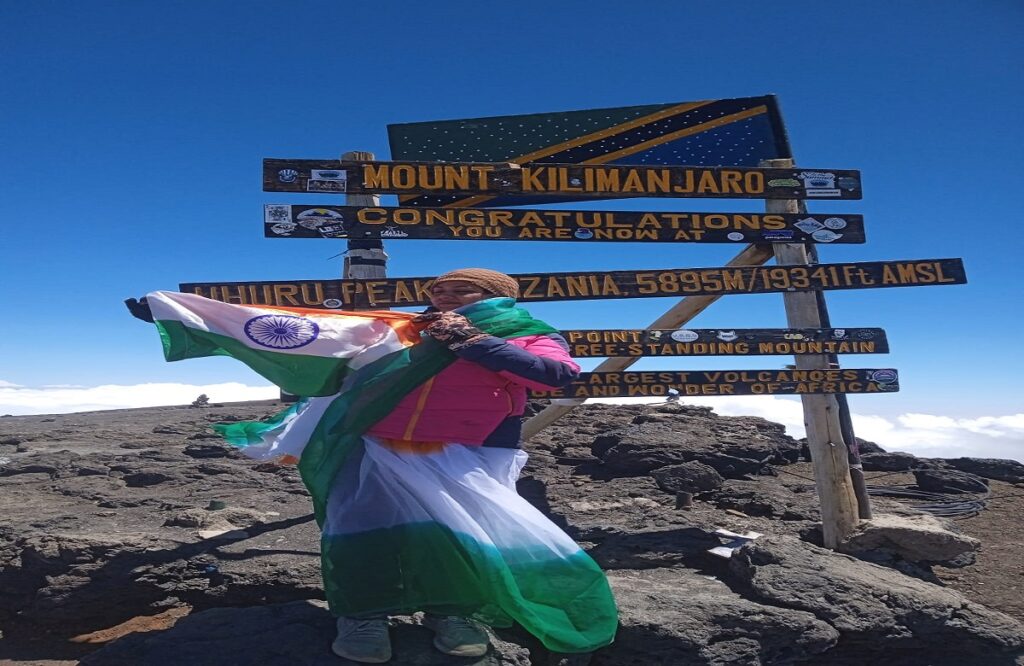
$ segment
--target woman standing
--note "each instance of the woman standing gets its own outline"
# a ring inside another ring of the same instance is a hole
[[[337,398],[320,398],[317,409],[295,409],[279,437],[306,438],[298,465],[313,498],[322,533],[321,548],[325,592],[339,632],[331,648],[337,655],[363,663],[384,663],[392,657],[387,615],[426,612],[423,624],[435,631],[434,647],[447,654],[466,657],[484,655],[489,637],[478,621],[498,627],[517,622],[555,653],[586,653],[612,642],[617,624],[616,610],[607,581],[597,565],[560,529],[516,493],[515,482],[528,456],[520,449],[521,418],[529,389],[548,390],[566,385],[579,373],[565,342],[553,329],[515,305],[519,285],[509,275],[476,268],[448,272],[431,283],[432,309],[411,320],[422,327],[422,339],[397,363],[381,358],[373,378],[353,387],[349,381]],[[383,396],[402,383],[408,369],[423,368],[430,377],[417,379],[390,401]],[[298,424],[316,418],[315,429]]]

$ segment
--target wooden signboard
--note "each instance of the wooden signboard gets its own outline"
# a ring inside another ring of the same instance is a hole
[[[520,282],[520,302],[733,294],[945,285],[967,283],[961,259],[926,259],[877,262],[857,262],[810,265],[716,267],[636,271],[607,271],[525,274],[512,275]],[[331,309],[429,305],[428,288],[432,277],[411,277],[373,280],[302,280],[216,283],[182,283],[179,290],[226,302]]]
[[[650,397],[677,395],[683,396],[824,394],[829,393],[886,393],[899,391],[898,372],[893,369],[836,369],[814,370],[746,370],[589,372],[581,374],[578,379],[566,387],[553,391],[530,391],[531,398]]]
[[[269,238],[427,239],[450,240],[544,240],[581,242],[606,241],[741,243],[792,242],[837,243],[864,243],[863,216],[848,214],[799,214],[607,211],[417,207],[376,207],[267,204],[264,208],[264,234]]]
[[[860,171],[810,168],[772,169],[743,167],[646,166],[628,165],[554,164],[531,163],[522,165],[468,162],[462,163],[313,160],[268,158],[263,161],[263,190],[274,192],[304,192],[334,194],[411,194],[422,193],[468,195],[558,195],[578,197],[671,197],[793,199],[861,199]]]
[[[699,329],[653,330],[608,329],[594,330],[566,330],[560,332],[569,344],[571,355],[578,358],[595,357],[696,356],[718,355],[731,356],[870,353],[888,353],[889,349],[885,332],[881,328],[823,329]]]

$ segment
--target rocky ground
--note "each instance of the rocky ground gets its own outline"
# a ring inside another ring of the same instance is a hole
[[[864,457],[870,485],[941,491],[989,489],[986,502],[954,506],[979,513],[947,524],[920,515],[904,500],[875,496],[877,523],[850,542],[850,556],[817,548],[817,502],[800,443],[785,436],[782,426],[755,418],[717,417],[707,408],[666,405],[642,407],[592,406],[582,408],[534,439],[519,491],[566,529],[607,571],[620,608],[621,624],[616,643],[592,656],[594,666],[669,664],[886,664],[1019,663],[1024,650],[1024,559],[1019,517],[1024,511],[1024,465],[1004,462],[923,460],[875,450]],[[328,652],[333,622],[321,603],[316,529],[306,494],[295,469],[245,460],[208,430],[213,422],[265,417],[281,407],[272,401],[200,407],[172,407],[0,419],[0,664],[344,664]],[[516,629],[497,631],[493,650],[482,659],[454,660],[431,650],[429,633],[412,617],[394,621],[395,664],[555,664],[558,660]],[[725,560],[707,551],[732,542],[715,531],[763,533]],[[694,493],[693,508],[676,508],[680,490]]]

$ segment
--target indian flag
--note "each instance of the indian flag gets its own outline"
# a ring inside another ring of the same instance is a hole
[[[517,622],[551,650],[559,652],[588,652],[611,643],[617,628],[617,609],[606,578],[598,565],[566,533],[516,492],[515,482],[528,457],[523,450],[444,443],[433,447],[411,447],[367,436],[363,446],[335,479],[322,528],[321,551],[326,597],[335,615],[358,615],[366,613],[406,614],[422,610],[444,615],[472,616],[498,628]]]
[[[166,360],[171,361],[224,354],[238,359],[287,392],[302,396],[322,396],[336,394],[350,371],[420,341],[419,330],[410,321],[415,314],[386,311],[346,312],[229,304],[186,293],[158,291],[146,295],[160,333]]]
[[[429,337],[421,338],[409,320],[415,315],[395,312],[331,312],[227,304],[188,294],[156,292],[148,296],[168,361],[214,355],[233,356],[289,392],[309,396],[267,421],[220,424],[216,429],[252,457],[296,457],[322,532],[321,555],[326,597],[334,614],[407,613],[423,610],[440,614],[474,616],[496,627],[517,622],[553,651],[585,653],[610,643],[617,627],[617,611],[607,580],[597,564],[566,534],[516,492],[515,482],[528,456],[521,450],[463,445],[455,442],[394,442],[367,436],[366,431],[395,407],[402,398],[456,360],[454,354]],[[508,297],[484,300],[460,310],[478,329],[501,338],[554,332],[554,328],[533,318]]]

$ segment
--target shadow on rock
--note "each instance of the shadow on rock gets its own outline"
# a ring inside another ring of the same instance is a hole
[[[122,538],[34,535],[21,540],[21,568],[0,573],[0,584],[7,608],[15,607],[19,624],[24,622],[66,637],[110,627],[136,616],[148,614],[167,602],[188,604],[198,608],[291,601],[297,599],[321,598],[318,552],[310,554],[309,585],[299,585],[285,572],[259,570],[244,578],[238,573],[222,573],[217,562],[246,560],[292,550],[248,549],[241,553],[228,553],[221,549],[273,531],[284,530],[314,520],[312,514],[247,526],[243,538],[228,541],[214,538],[162,548],[167,541],[149,537],[128,543]],[[4,624],[15,620],[12,612]]]
[[[321,601],[296,601],[288,603],[245,608],[217,608],[191,615],[165,631],[131,635],[118,640],[82,659],[81,666],[182,666],[223,666],[231,664],[286,664],[308,666],[339,666],[353,663],[332,655],[330,645],[335,635],[335,622]],[[392,620],[391,636],[394,655],[389,663],[395,666],[529,666],[531,662],[526,648],[492,638],[492,647],[485,656],[477,658],[457,658],[442,654],[432,646],[433,633],[406,616]]]

